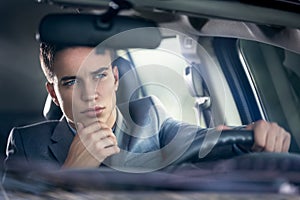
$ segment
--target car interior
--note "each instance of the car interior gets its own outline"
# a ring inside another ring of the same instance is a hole
[[[181,182],[176,176],[171,178],[177,183],[188,183],[189,187],[180,186],[173,183],[167,183],[170,190],[185,189],[211,191],[232,191],[222,185],[232,177],[236,182],[230,182],[237,187],[233,191],[262,192],[274,193],[279,186],[275,188],[271,175],[267,173],[260,177],[254,173],[245,175],[245,179],[253,181],[254,185],[243,185],[242,170],[279,170],[275,177],[281,180],[280,174],[299,188],[300,184],[299,172],[300,160],[300,132],[298,127],[300,120],[300,5],[298,1],[287,1],[273,0],[269,3],[244,0],[238,1],[196,1],[175,0],[169,1],[107,0],[43,0],[37,1],[25,0],[24,2],[8,1],[0,3],[0,22],[3,28],[0,32],[0,40],[3,45],[0,55],[3,59],[0,63],[1,76],[0,83],[1,98],[0,111],[0,162],[4,163],[7,139],[10,131],[13,127],[26,125],[45,120],[58,120],[63,116],[60,108],[55,105],[45,89],[45,78],[39,64],[39,42],[52,42],[65,45],[84,45],[93,46],[100,51],[104,48],[112,48],[117,56],[111,65],[118,66],[120,83],[117,93],[117,105],[124,113],[128,112],[133,121],[140,126],[145,126],[153,120],[160,120],[157,113],[205,128],[213,128],[222,124],[232,127],[240,127],[261,119],[278,123],[291,134],[290,155],[264,154],[260,156],[256,154],[224,164],[231,170],[236,170],[236,174],[225,175],[221,173],[221,183],[217,184],[218,179],[206,179],[216,183],[215,188],[207,186],[204,180],[194,180],[197,186],[186,180]],[[223,132],[217,141],[209,141],[206,148],[210,149],[210,143],[217,144],[215,148],[235,144],[253,144],[253,132],[237,129]],[[61,182],[56,179],[62,174],[50,175],[44,172],[38,175],[69,190],[71,183]],[[159,174],[154,175],[158,179],[150,184],[143,181],[141,187],[164,188],[159,182],[163,181]],[[108,175],[112,184],[118,189],[127,188],[116,184],[115,178],[121,174]],[[93,179],[87,186],[95,188],[103,186],[103,181],[97,182]],[[188,152],[176,164],[185,163],[190,157]],[[75,179],[71,172],[64,177],[69,181]],[[257,183],[266,178],[267,185]],[[223,172],[220,165],[214,165],[217,169]],[[23,190],[33,192],[29,186]],[[190,151],[200,151],[195,146]],[[257,168],[251,162],[260,164]],[[198,176],[204,175],[194,170]],[[81,186],[89,180],[84,179]],[[131,184],[139,177],[134,177]],[[18,189],[23,188],[17,184]],[[22,173],[15,176],[21,177]]]

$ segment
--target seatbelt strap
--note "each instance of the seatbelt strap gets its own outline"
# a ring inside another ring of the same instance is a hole
[[[184,77],[191,95],[191,96],[195,98],[195,103],[194,107],[196,111],[196,114],[198,125],[200,125],[203,116],[206,126],[207,127],[214,127],[214,121],[212,120],[211,105],[211,100],[209,94],[208,89],[199,72],[198,67],[202,67],[200,66],[202,65],[193,63],[192,66],[188,66],[185,71],[185,75]]]

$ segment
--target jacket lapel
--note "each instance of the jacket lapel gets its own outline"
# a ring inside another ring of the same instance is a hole
[[[48,146],[52,152],[54,156],[60,164],[63,164],[65,160],[69,150],[71,144],[74,137],[74,135],[68,126],[67,122],[65,118],[62,118],[54,130],[52,135],[51,140],[54,142]]]
[[[117,107],[117,116],[115,128],[114,133],[117,139],[118,144],[120,148],[127,151],[129,150],[129,146],[131,138],[128,134],[127,136],[128,126],[122,114]]]

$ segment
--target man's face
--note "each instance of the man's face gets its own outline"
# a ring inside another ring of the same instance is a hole
[[[96,54],[92,48],[84,47],[75,47],[62,50],[57,53],[54,60],[54,84],[48,84],[47,88],[54,100],[56,104],[60,106],[69,123],[75,128],[75,123],[80,122],[86,127],[96,121],[99,121],[112,127],[116,118],[116,97],[115,93],[118,87],[118,72],[117,67],[111,67],[111,57],[109,51],[106,51],[101,54]]]

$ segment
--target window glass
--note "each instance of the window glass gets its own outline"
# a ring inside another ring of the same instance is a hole
[[[154,95],[160,100],[169,114],[176,119],[204,127],[206,127],[204,119],[203,112],[199,115],[195,105],[196,98],[192,96],[189,90],[184,76],[186,67],[192,65],[183,56],[179,38],[174,36],[163,39],[160,46],[156,49],[129,49],[127,54],[124,50],[117,53],[133,62],[141,82],[140,85],[145,92],[145,95]],[[208,43],[203,44],[199,44],[198,54],[203,70],[201,70],[206,76],[204,81],[209,81],[207,82],[212,101],[212,113],[213,117],[221,118],[216,125],[223,123],[236,126],[241,124],[240,118],[233,98],[227,83],[221,70],[212,48]]]
[[[300,119],[300,61],[300,55],[281,48],[257,42],[242,40],[240,40],[239,45],[241,55],[244,60],[245,69],[249,75],[250,80],[253,84],[253,89],[256,94],[258,103],[261,107],[263,114],[267,120],[276,122],[291,132],[297,143],[300,144],[300,133],[298,127]]]
[[[162,40],[161,45],[156,49],[130,49],[129,51],[137,71],[139,77],[141,81],[141,85],[146,92],[147,95],[154,95],[160,100],[169,114],[176,119],[185,121],[193,124],[197,124],[194,109],[194,98],[190,95],[183,77],[184,71],[188,64],[180,53],[180,47],[177,37],[173,37]]]

